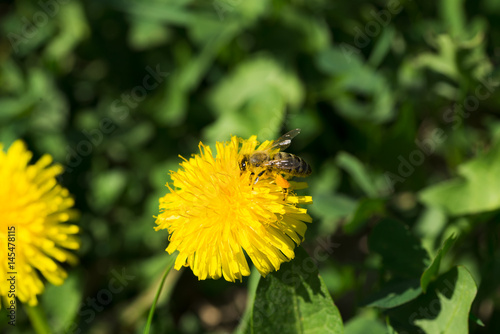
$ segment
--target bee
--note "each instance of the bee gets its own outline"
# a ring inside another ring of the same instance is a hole
[[[290,176],[305,177],[311,174],[312,170],[309,164],[301,158],[293,154],[282,151],[289,147],[293,138],[300,133],[300,129],[294,129],[273,142],[271,146],[263,150],[244,155],[240,162],[240,169],[242,172],[248,170],[252,171],[252,176],[258,172],[254,184],[266,173],[275,176],[275,181],[277,185],[284,189],[285,193],[290,186],[289,182],[281,175]]]

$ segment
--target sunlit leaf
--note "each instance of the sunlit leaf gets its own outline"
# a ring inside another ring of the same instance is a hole
[[[468,333],[468,323],[470,307],[475,297],[477,290],[476,284],[468,271],[464,267],[460,266],[451,270],[440,278],[437,282],[435,290],[438,300],[435,304],[439,304],[440,311],[436,314],[432,314],[430,319],[425,318],[414,321],[416,324],[428,333],[457,334]],[[435,298],[432,303],[437,300]]]
[[[476,284],[467,269],[461,265],[453,268],[446,273],[442,275],[435,281],[429,284],[427,293],[421,295],[416,299],[397,308],[392,309],[387,313],[390,317],[390,323],[398,332],[416,333],[423,329],[427,333],[455,334],[468,333],[469,312],[477,291]]]
[[[363,334],[367,333],[374,334],[386,334],[387,332],[384,324],[379,321],[373,317],[369,317],[361,315],[362,316],[357,316],[346,323],[344,333],[347,334]]]
[[[257,290],[253,308],[252,333],[343,333],[342,320],[338,311],[312,260],[300,246],[296,251],[296,257],[292,261],[283,264],[279,271],[271,273],[264,279],[260,280]]]
[[[418,297],[422,292],[422,288],[420,287],[420,283],[418,279],[413,279],[404,281],[387,283],[382,289],[372,295],[365,301],[365,305],[368,306],[383,308],[392,308],[406,303]]]
[[[438,206],[442,208],[451,215],[458,215],[471,214],[498,209],[500,206],[500,178],[497,177],[500,173],[500,144],[496,142],[489,151],[481,154],[477,157],[459,166],[458,171],[459,177],[433,185],[421,191],[419,195],[422,202],[429,206]]]
[[[444,257],[455,241],[456,239],[454,235],[451,235],[445,242],[442,247],[441,247],[432,261],[431,265],[426,269],[422,275],[420,280],[422,289],[424,293],[426,292],[428,285],[431,281],[433,279],[438,275],[442,258]]]

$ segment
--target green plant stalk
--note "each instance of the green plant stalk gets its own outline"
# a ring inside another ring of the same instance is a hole
[[[165,272],[162,278],[158,289],[155,298],[151,307],[146,325],[143,333],[145,334],[149,334],[150,329],[155,309],[158,300],[162,290],[163,290],[163,286],[168,275],[175,261],[169,261],[169,263],[166,268]]]
[[[48,323],[46,315],[43,309],[40,305],[32,306],[24,305],[24,308],[36,333],[39,334],[51,334],[52,332]]]

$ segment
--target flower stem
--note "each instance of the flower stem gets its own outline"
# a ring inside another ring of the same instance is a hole
[[[46,315],[43,309],[40,305],[32,306],[24,305],[24,308],[36,333],[39,334],[51,334],[52,332],[48,323]]]
[[[161,293],[163,289],[163,286],[168,275],[175,261],[171,260],[168,264],[166,268],[163,276],[160,282],[160,285],[158,289],[152,305],[149,314],[145,329],[143,333],[145,334],[149,334],[150,329],[155,309],[158,300]]]

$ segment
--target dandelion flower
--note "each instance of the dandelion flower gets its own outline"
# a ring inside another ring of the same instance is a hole
[[[79,230],[78,226],[65,224],[69,219],[74,218],[75,213],[71,208],[75,202],[69,195],[68,190],[57,184],[56,178],[62,171],[62,167],[58,165],[51,165],[52,159],[50,155],[45,155],[32,165],[28,164],[32,157],[32,153],[27,150],[25,144],[18,140],[11,145],[7,152],[4,152],[2,143],[0,147],[0,256],[1,261],[0,270],[0,296],[9,303],[9,295],[10,283],[6,280],[14,271],[16,280],[15,294],[20,301],[31,306],[37,305],[37,296],[43,292],[44,286],[40,276],[44,276],[52,284],[59,285],[63,283],[67,275],[58,262],[76,263],[77,258],[67,250],[74,250],[79,248],[79,241],[75,235]],[[13,250],[16,257],[10,255]],[[14,234],[15,240],[9,239]]]
[[[239,163],[243,155],[269,147],[273,142],[266,141],[259,146],[255,135],[244,141],[233,136],[230,142],[216,142],[217,155],[214,159],[211,148],[200,143],[200,153],[180,163],[180,170],[170,173],[173,184],[173,188],[167,183],[170,192],[160,199],[160,213],[156,221],[156,230],[167,229],[169,233],[169,244],[166,250],[169,254],[179,251],[175,264],[177,271],[183,266],[189,266],[197,277],[201,280],[209,278],[216,279],[223,277],[228,281],[242,280],[242,276],[248,276],[250,272],[245,253],[263,276],[274,270],[279,270],[281,264],[294,258],[294,248],[303,241],[307,226],[312,220],[305,208],[300,208],[299,204],[312,203],[311,196],[296,196],[292,190],[307,187],[305,183],[291,182],[287,193],[277,184],[274,177],[265,174],[254,184],[250,171],[241,171]]]

